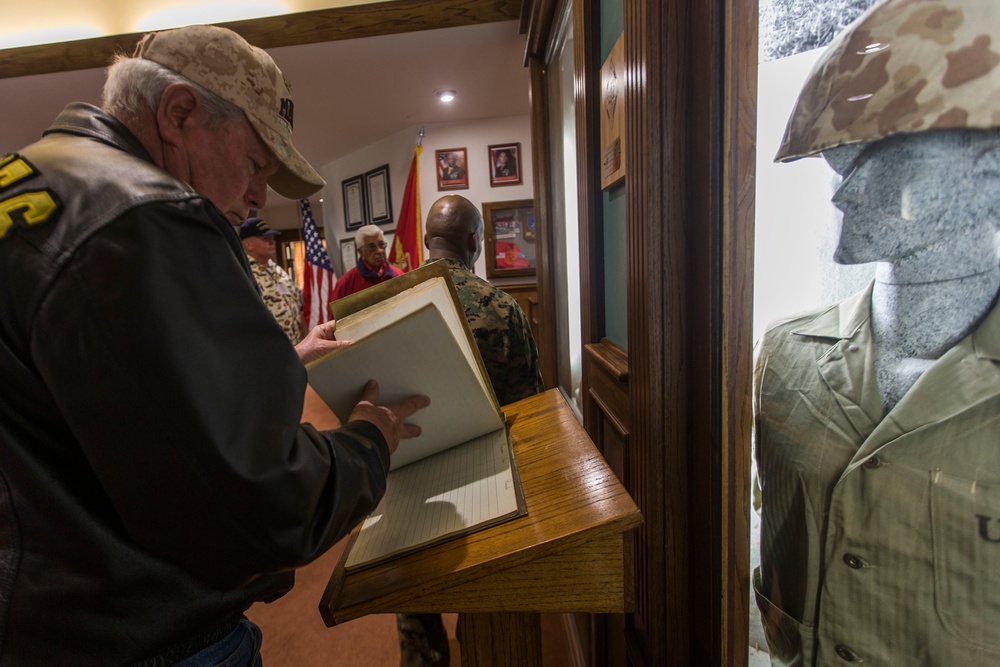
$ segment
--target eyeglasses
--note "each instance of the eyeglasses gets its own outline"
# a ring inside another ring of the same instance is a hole
[[[381,241],[376,243],[370,243],[364,246],[364,248],[370,251],[373,251],[377,249],[383,249],[383,250],[387,247],[387,243],[385,241]]]

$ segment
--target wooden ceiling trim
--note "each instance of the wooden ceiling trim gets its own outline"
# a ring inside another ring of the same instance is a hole
[[[513,20],[520,18],[521,0],[393,0],[387,2],[304,12],[220,24],[239,33],[252,43],[265,49],[305,44],[352,39]],[[0,79],[57,72],[106,67],[116,53],[131,53],[142,32],[66,42],[0,50]]]

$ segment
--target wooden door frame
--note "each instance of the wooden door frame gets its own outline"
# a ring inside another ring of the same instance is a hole
[[[741,665],[747,662],[749,593],[749,448],[751,429],[753,222],[756,116],[757,0],[624,0],[627,84],[627,225],[629,238],[628,339],[632,439],[636,456],[647,464],[639,488],[647,529],[667,551],[658,568],[651,568],[636,584],[647,589],[651,628],[638,628],[647,646],[645,657],[668,659],[671,664]]]
[[[749,448],[751,424],[753,213],[756,116],[757,0],[624,0],[626,63],[626,217],[628,257],[628,457],[637,464],[627,485],[645,515],[637,536],[636,608],[625,628],[629,657],[634,664],[690,664],[739,665],[747,662],[749,594]],[[600,203],[595,195],[594,160],[600,149],[593,133],[595,90],[596,2],[575,4],[575,27],[589,51],[577,60],[580,196],[584,343],[596,342],[603,331],[603,277],[600,266]],[[528,0],[529,55],[533,55],[533,103],[544,91],[546,39],[529,28],[549,29],[555,0]],[[536,148],[548,137],[536,126]],[[539,276],[540,290],[548,285],[544,269]],[[550,197],[544,177],[536,187]],[[533,117],[540,126],[546,115]]]

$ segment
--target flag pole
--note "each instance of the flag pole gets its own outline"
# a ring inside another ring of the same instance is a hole
[[[425,132],[423,126],[420,127],[417,143],[417,147],[421,147]]]

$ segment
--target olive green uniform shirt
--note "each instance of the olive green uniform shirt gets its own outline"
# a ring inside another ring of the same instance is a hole
[[[938,359],[884,417],[875,377],[869,288],[838,305],[774,324],[763,337],[755,366],[755,449],[761,492],[761,566],[754,572],[754,586],[774,665],[816,665],[930,665],[968,667],[1000,664],[1000,312],[996,305],[979,328]]]

